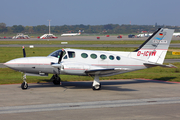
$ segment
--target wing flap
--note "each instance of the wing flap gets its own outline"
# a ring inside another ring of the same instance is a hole
[[[86,74],[93,75],[97,74],[101,76],[106,75],[106,76],[118,73],[132,70],[133,69],[125,68],[113,68],[109,69],[99,69],[89,70],[85,71]]]
[[[157,64],[149,63],[145,63],[143,64],[147,67],[156,67],[157,66],[169,68],[177,68],[177,67],[171,64],[167,65]]]

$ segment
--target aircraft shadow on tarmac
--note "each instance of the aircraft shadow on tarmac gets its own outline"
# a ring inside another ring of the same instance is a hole
[[[130,80],[112,80],[106,81],[108,80],[102,81],[101,82],[102,87],[101,90],[105,90],[120,91],[137,91],[137,90],[125,88],[122,88],[118,85],[130,84],[134,84],[149,83],[147,82],[152,83],[156,83],[171,84],[175,84],[177,83],[165,82],[167,81],[151,80],[137,79],[134,79]],[[27,89],[35,88],[48,87],[46,88],[51,87],[63,87],[65,89],[91,89],[92,85],[92,81],[85,81],[79,82],[79,81],[77,82],[62,82],[62,85],[61,86],[57,85],[55,85],[52,83],[51,82],[47,83],[41,83],[33,84],[29,84],[29,88]],[[171,79],[173,78],[171,77],[170,77]],[[119,86],[116,86],[117,85]]]
[[[157,78],[158,79],[163,80],[164,82],[168,82],[167,81],[175,79],[177,77],[160,77],[162,78]],[[156,79],[156,78],[155,78],[155,79]]]

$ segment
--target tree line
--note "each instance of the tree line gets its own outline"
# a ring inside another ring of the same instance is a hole
[[[137,25],[121,24],[123,25],[115,24],[97,25],[85,25],[81,24],[79,25],[69,25],[55,26],[51,26],[51,33],[56,33],[60,34],[65,33],[76,33],[80,30],[82,32],[90,34],[96,33],[97,34],[122,34],[137,33],[141,33],[141,31],[146,31],[150,33],[153,32],[159,28],[162,27],[173,29],[175,29],[175,32],[180,32],[180,27],[178,26],[174,26],[156,25]],[[49,33],[49,26],[44,25],[30,26],[14,25],[9,27],[4,23],[0,23],[0,33],[26,33],[26,34]]]

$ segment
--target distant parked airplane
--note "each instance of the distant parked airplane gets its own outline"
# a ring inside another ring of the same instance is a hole
[[[60,35],[62,36],[74,36],[81,35],[80,31],[79,33],[66,33]]]
[[[176,37],[180,37],[180,33],[173,33],[173,36]]]

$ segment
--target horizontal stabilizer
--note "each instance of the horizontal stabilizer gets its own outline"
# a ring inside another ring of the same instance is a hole
[[[157,66],[170,68],[177,68],[177,67],[171,64],[167,65],[157,64],[145,63],[144,64],[145,66],[149,68],[150,67],[156,67]]]

